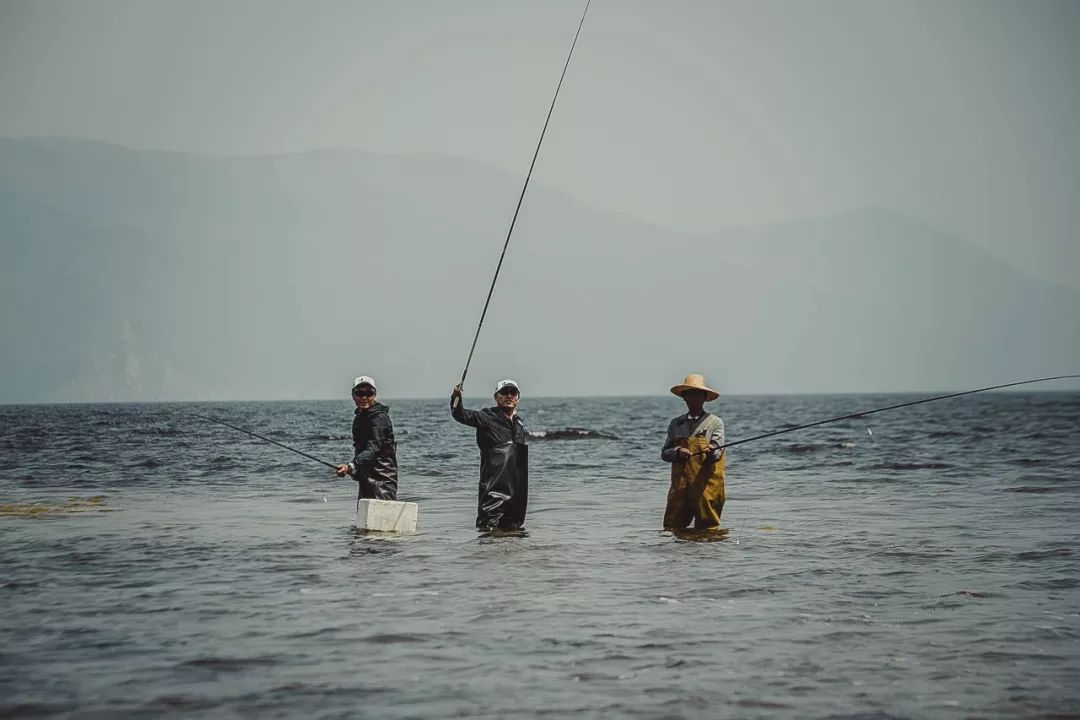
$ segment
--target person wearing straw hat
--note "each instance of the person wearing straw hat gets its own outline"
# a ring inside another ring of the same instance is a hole
[[[682,383],[672,387],[670,391],[684,400],[688,412],[671,420],[660,458],[671,464],[671,484],[668,492],[664,520],[664,528],[677,530],[686,529],[693,520],[694,530],[710,530],[718,528],[725,499],[724,475],[725,455],[721,447],[724,443],[724,425],[722,419],[704,410],[704,404],[719,397],[719,393],[707,386],[704,377],[699,374],[688,374]]]
[[[454,386],[450,400],[452,418],[459,423],[476,428],[476,442],[481,454],[476,527],[482,530],[518,530],[524,526],[528,497],[528,454],[527,433],[521,417],[516,412],[521,390],[513,379],[503,379],[496,384],[494,394],[496,406],[475,411],[464,408],[462,402],[462,385]]]
[[[396,441],[388,407],[376,401],[377,389],[374,379],[368,376],[359,376],[354,379],[351,394],[355,407],[352,429],[353,442],[355,453],[352,461],[337,466],[336,473],[339,477],[349,474],[359,483],[359,498],[386,500],[396,500],[398,481],[396,453]]]

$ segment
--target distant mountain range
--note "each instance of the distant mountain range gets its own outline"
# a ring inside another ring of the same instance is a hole
[[[349,150],[327,150],[280,156],[235,157],[135,151],[105,144],[61,139],[0,139],[0,402],[306,398],[340,396],[353,374],[375,374],[391,397],[439,396],[458,380],[523,179],[470,161],[433,155],[387,156]],[[962,388],[1080,369],[1080,293],[1035,279],[997,261],[976,247],[895,213],[873,208],[804,222],[731,229],[709,236],[683,234],[583,206],[533,179],[480,340],[469,381],[475,395],[500,376],[516,376],[536,395],[659,394],[689,371],[700,371],[726,392],[900,391]]]

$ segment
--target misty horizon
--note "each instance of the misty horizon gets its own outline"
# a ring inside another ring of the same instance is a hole
[[[4,286],[10,314],[5,331],[17,351],[8,355],[1,401],[214,400],[331,398],[358,373],[416,389],[394,395],[436,398],[458,379],[505,229],[484,208],[511,205],[520,178],[474,163],[441,156],[381,156],[350,150],[263,157],[229,157],[146,152],[75,140],[0,140],[0,187],[10,274]],[[532,186],[484,327],[470,378],[514,376],[541,396],[649,396],[692,371],[703,372],[725,394],[916,392],[921,388],[965,389],[1073,370],[1059,359],[1078,356],[1080,293],[1032,277],[968,243],[889,210],[855,210],[831,218],[722,229],[709,237],[682,233],[588,207],[541,182]],[[648,352],[641,352],[637,329],[663,327],[666,299],[686,281],[708,287],[715,281],[710,266],[729,267],[720,291],[752,301],[753,314],[724,314],[721,333],[676,350],[645,337]],[[359,314],[374,336],[391,338],[393,346],[365,352],[363,342],[329,339]],[[649,270],[704,242],[709,265],[661,277]],[[355,304],[365,289],[396,302],[374,321]],[[375,267],[355,288],[347,276],[326,286],[326,267]],[[33,318],[44,309],[66,343],[42,342]],[[982,350],[1023,338],[1025,356],[986,356]],[[913,341],[941,356],[915,367],[903,355]],[[568,362],[563,345],[589,350],[584,363]],[[267,278],[287,290],[267,298],[262,289]],[[143,281],[164,266],[171,272],[152,285]],[[51,289],[48,280],[59,272],[69,281]],[[1010,316],[1025,324],[1015,327],[997,322]],[[281,344],[280,333],[304,340]],[[514,348],[499,340],[512,330]],[[955,345],[961,327],[970,340]],[[597,278],[610,284],[597,295]]]
[[[697,370],[724,394],[914,392],[977,387],[1080,369],[1080,138],[1080,49],[1080,5],[1057,2],[859,3],[683,2],[668,6],[629,0],[592,4],[558,99],[482,332],[470,378],[517,377],[540,396],[649,396]],[[5,341],[0,402],[330,398],[357,373],[371,374],[415,397],[438,397],[459,377],[525,174],[582,8],[569,0],[536,5],[470,0],[454,3],[190,3],[97,1],[83,4],[3,4],[0,15],[0,331]]]

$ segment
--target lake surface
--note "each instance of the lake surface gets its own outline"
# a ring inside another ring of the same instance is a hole
[[[355,529],[355,482],[333,478],[327,467],[250,437],[184,414],[197,411],[242,426],[335,463],[350,459],[351,401],[0,407],[0,503],[20,504],[0,520],[0,717],[502,718],[511,716],[596,718],[831,717],[1077,717],[1080,713],[1080,393],[989,393],[922,405],[745,444],[728,451],[726,533],[711,543],[682,539],[660,530],[669,468],[658,459],[668,420],[683,410],[678,398],[522,399],[520,411],[532,432],[585,428],[595,436],[533,440],[530,506],[526,537],[489,537],[474,531],[478,460],[472,431],[451,421],[445,401],[389,400],[399,442],[402,498],[420,503],[419,533],[395,538]],[[729,396],[707,406],[726,421],[728,440],[903,401],[916,396]],[[47,503],[55,512],[27,515],[31,503]]]

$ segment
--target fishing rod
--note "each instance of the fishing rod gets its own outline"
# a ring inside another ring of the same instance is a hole
[[[190,415],[207,421],[225,426],[273,444],[298,454],[327,466],[336,470],[337,466],[300,450],[296,449],[277,441],[229,423],[205,416],[194,413],[187,413]]]
[[[591,0],[587,0],[580,22],[569,52],[552,101],[518,201],[514,212],[512,220],[484,306],[461,379],[460,383],[463,387],[470,366],[478,339],[507,250],[513,230],[517,220],[536,161],[564,79],[586,15]]]
[[[724,444],[715,449],[722,451],[729,447],[735,446],[753,441],[843,420],[855,418],[894,409],[993,390],[1023,385],[1062,379],[1071,379],[1080,378],[1080,374],[1069,374],[1022,381],[992,386],[900,403],[880,408],[855,413],[807,424],[792,428],[784,429]],[[735,544],[740,544],[743,528],[750,509],[748,504],[743,520],[738,527],[739,534]],[[695,455],[707,454],[711,449],[693,454]]]
[[[758,440],[843,420],[856,418],[889,410],[993,390],[1056,380],[1080,378],[1080,374],[1069,374],[1014,382],[916,400],[854,413],[806,424],[791,428],[783,429],[724,444],[715,449],[720,450]],[[711,449],[693,454],[699,455],[714,451]]]

